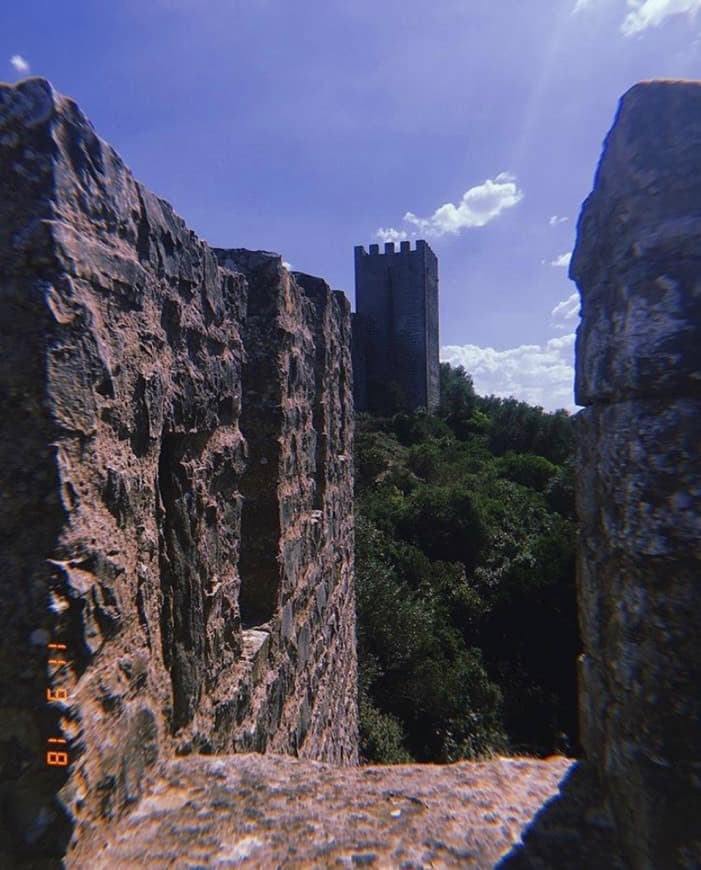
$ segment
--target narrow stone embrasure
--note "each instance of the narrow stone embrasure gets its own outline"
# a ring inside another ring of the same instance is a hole
[[[315,365],[315,375],[317,386],[312,412],[312,425],[316,434],[315,455],[313,509],[319,511],[323,510],[327,480],[328,462],[328,434],[326,430],[324,401],[324,392],[321,388],[325,348],[321,343],[317,341],[317,347]]]
[[[191,512],[193,508],[192,482],[188,479],[182,460],[197,435],[164,434],[161,446],[158,482],[162,514],[160,524],[160,570],[163,599],[161,622],[164,660],[170,671],[173,689],[173,717],[172,728],[174,732],[191,720],[200,697],[205,659],[204,638],[204,605],[199,577],[197,547],[192,532]]]
[[[239,597],[240,618],[244,631],[271,621],[279,606],[281,568],[279,558],[281,529],[279,485],[280,477],[280,433],[283,428],[282,396],[277,343],[278,301],[277,291],[270,292],[271,279],[275,281],[276,259],[264,252],[226,251],[215,249],[221,265],[241,271],[246,276],[249,286],[245,324],[242,334],[247,360],[242,371],[242,399],[239,425],[247,445],[247,466],[238,487],[243,498],[239,563],[240,588]]]
[[[241,487],[243,498],[239,568],[241,582],[239,600],[242,628],[247,629],[266,623],[271,619],[277,609],[280,581],[280,571],[277,559],[279,544],[279,511],[275,480],[269,479],[275,474],[267,467],[276,464],[269,462],[251,470],[245,477]]]

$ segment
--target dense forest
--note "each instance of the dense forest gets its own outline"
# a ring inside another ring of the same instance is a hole
[[[580,649],[575,596],[575,535],[573,478],[573,420],[565,410],[552,414],[515,400],[476,396],[471,377],[462,369],[441,364],[441,406],[434,416],[422,411],[382,418],[359,413],[356,424],[356,559],[361,750],[365,761],[389,763],[406,761],[443,762],[484,757],[494,752],[540,755],[577,752],[576,657]]]

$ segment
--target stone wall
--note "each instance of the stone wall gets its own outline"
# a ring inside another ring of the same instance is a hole
[[[156,763],[178,754],[270,750],[351,765],[357,762],[356,667],[354,629],[350,315],[348,301],[317,278],[291,275],[273,253],[209,249],[165,203],[136,182],[116,153],[99,139],[75,103],[56,94],[44,79],[0,87],[0,557],[0,840],[19,851],[60,852],[77,826],[116,816],[139,798]]]
[[[697,623],[701,608],[701,159],[701,83],[660,81],[638,84],[623,97],[597,171],[593,191],[583,206],[570,270],[583,298],[576,350],[576,401],[588,407],[578,415],[577,506],[581,526],[578,573],[580,621],[584,646],[581,667],[580,704],[583,743],[608,792],[620,836],[633,868],[701,867],[701,653]]]

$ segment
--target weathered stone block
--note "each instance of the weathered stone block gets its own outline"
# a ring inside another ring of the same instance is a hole
[[[579,220],[577,241],[569,272],[582,291],[581,322],[577,335],[575,394],[578,404],[617,400],[625,396],[698,395],[701,390],[701,347],[695,327],[701,322],[701,272],[699,268],[698,240],[701,229],[699,206],[701,199],[701,137],[698,130],[701,113],[701,83],[661,81],[638,84],[623,96],[614,124],[606,139],[593,190],[583,206]]]
[[[701,645],[695,619],[701,608],[701,263],[698,250],[701,207],[701,82],[651,82],[635,86],[623,98],[599,165],[593,191],[582,208],[571,269],[582,296],[582,319],[577,338],[577,401],[589,406],[577,416],[577,509],[579,518],[578,597],[584,652],[580,660],[580,705],[583,747],[603,778],[629,862],[636,868],[701,865],[701,784],[698,773],[701,762]]]

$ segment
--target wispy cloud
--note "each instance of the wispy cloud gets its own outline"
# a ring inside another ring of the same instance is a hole
[[[524,198],[524,193],[518,188],[515,176],[502,172],[493,179],[488,179],[483,183],[467,190],[457,204],[446,203],[437,208],[430,217],[420,217],[409,211],[403,217],[404,222],[418,228],[421,234],[430,237],[437,237],[449,234],[457,234],[464,229],[483,226],[495,219],[505,210],[518,204]],[[393,228],[380,228],[375,235],[385,241],[395,241],[408,238],[409,233]],[[417,235],[414,230],[411,235]]]
[[[632,36],[652,27],[658,26],[669,16],[686,13],[692,15],[701,9],[701,0],[628,0],[627,5],[633,10],[626,15],[620,29],[625,36]]]
[[[375,236],[379,241],[386,242],[398,242],[409,239],[410,236],[415,237],[418,235],[415,231],[411,233],[406,232],[402,232],[393,228],[380,228],[376,231]]]
[[[441,348],[440,359],[453,365],[461,365],[472,375],[476,391],[483,394],[514,398],[553,411],[560,408],[575,409],[573,394],[574,368],[574,332],[548,340],[544,345],[524,345],[504,350],[474,345],[448,346]]]
[[[625,0],[630,10],[623,19],[620,29],[624,36],[629,37],[640,33],[651,27],[656,27],[660,25],[670,16],[682,14],[693,15],[701,9],[701,0]],[[600,0],[577,0],[571,14],[577,13],[594,6]]]
[[[548,222],[550,226],[555,226],[568,221],[568,217],[562,216],[553,215],[549,218]]]
[[[27,60],[19,54],[14,54],[10,59],[10,63],[17,72],[21,74],[27,74],[30,70],[30,66]]]
[[[575,291],[566,299],[561,301],[552,309],[551,314],[554,326],[558,329],[564,329],[571,328],[572,322],[579,316],[580,304],[580,300],[579,293]]]
[[[540,261],[544,264],[548,263],[547,264],[554,267],[563,268],[567,268],[571,260],[572,252],[566,252],[560,255],[553,260],[549,261]]]

